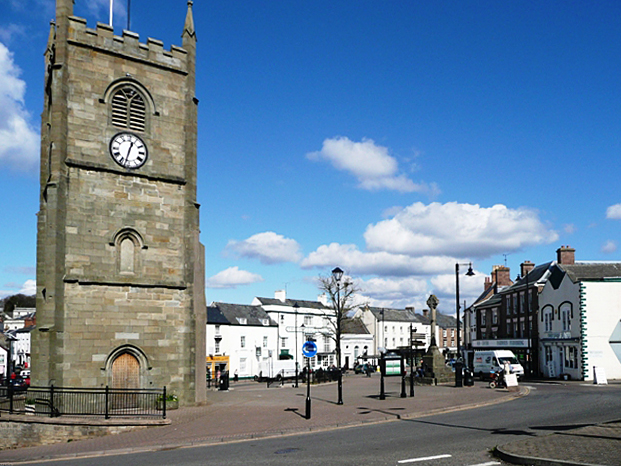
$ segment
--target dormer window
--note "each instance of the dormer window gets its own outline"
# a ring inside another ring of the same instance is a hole
[[[261,322],[263,326],[269,326],[269,319],[261,319]]]
[[[236,319],[240,325],[247,325],[247,318],[241,317],[237,317]]]

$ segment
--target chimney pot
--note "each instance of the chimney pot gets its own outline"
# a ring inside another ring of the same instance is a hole
[[[530,261],[526,260],[520,265],[521,269],[521,275],[522,279],[524,277],[534,269],[535,265],[535,264]]]
[[[561,246],[557,251],[557,263],[564,265],[571,265],[575,263],[575,249],[568,246]]]
[[[502,287],[509,286],[513,283],[510,277],[510,268],[505,266],[495,266],[493,273],[495,276],[495,281],[498,287]]]

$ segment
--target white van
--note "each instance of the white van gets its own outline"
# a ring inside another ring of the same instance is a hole
[[[491,371],[497,372],[503,369],[503,365],[506,361],[510,364],[511,372],[516,374],[519,379],[524,375],[524,370],[512,351],[508,350],[490,350],[488,351],[475,351],[474,356],[474,360],[473,371],[475,376],[479,376],[481,379],[488,378]]]
[[[272,358],[259,362],[259,374],[254,376],[255,381],[262,381],[268,379],[274,379],[280,381],[280,380],[294,378],[296,373],[296,361],[292,359],[286,360],[275,360]],[[298,365],[298,372],[301,376],[301,371]]]

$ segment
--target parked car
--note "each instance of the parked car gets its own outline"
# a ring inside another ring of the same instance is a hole
[[[14,391],[24,391],[28,389],[30,383],[30,379],[25,379],[19,376],[18,376],[13,379],[12,378],[10,382],[13,387]]]

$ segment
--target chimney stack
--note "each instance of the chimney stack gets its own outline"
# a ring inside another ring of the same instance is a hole
[[[564,265],[571,265],[575,263],[575,250],[569,246],[561,246],[557,251],[557,263]]]
[[[486,276],[485,278],[484,285],[484,291],[486,291],[492,284],[492,282],[491,277]]]
[[[521,269],[521,277],[523,278],[534,269],[535,265],[535,264],[530,261],[526,260],[528,261],[525,261],[520,265]]]
[[[275,299],[280,300],[278,301],[285,302],[286,300],[286,290],[279,290],[275,291]]]
[[[492,273],[495,277],[495,281],[498,287],[504,287],[512,285],[513,283],[510,277],[510,268],[505,266],[494,266],[494,269]]]

